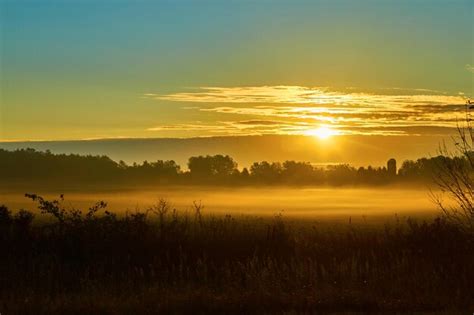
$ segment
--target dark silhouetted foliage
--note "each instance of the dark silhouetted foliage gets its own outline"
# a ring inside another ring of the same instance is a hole
[[[451,152],[444,144],[440,147],[440,155],[447,158],[438,159],[435,176],[434,180],[442,194],[433,193],[434,200],[442,211],[446,219],[469,232],[474,234],[474,144],[473,107],[473,102],[469,100],[466,105],[465,118],[463,122],[458,124],[457,128],[458,134],[453,139],[455,151]],[[448,197],[452,203],[451,205],[447,204],[443,201],[443,195]]]
[[[0,150],[0,181],[6,184],[26,182],[47,184],[52,183],[87,185],[91,183],[99,184],[179,184],[202,185],[206,184],[245,185],[383,185],[397,183],[429,183],[435,178],[440,166],[447,162],[462,165],[467,165],[469,155],[452,157],[440,156],[429,158],[422,158],[415,161],[404,161],[397,173],[394,169],[396,163],[393,159],[389,160],[390,171],[385,167],[361,167],[357,169],[347,164],[331,165],[324,167],[318,167],[306,162],[286,161],[282,163],[262,161],[253,163],[249,169],[244,168],[240,172],[236,162],[229,156],[219,155],[190,157],[188,164],[188,170],[184,171],[173,161],[166,161],[160,160],[153,162],[144,161],[141,165],[136,163],[129,165],[122,161],[117,163],[104,156],[57,155],[49,152],[38,152],[31,149],[12,151]]]
[[[106,211],[106,204],[100,201],[85,212],[64,206],[63,197],[51,201],[30,193],[42,212],[52,215],[50,221],[35,225],[31,224],[32,214],[24,210],[14,215],[4,206],[0,207],[0,245],[2,256],[0,263],[0,310],[6,314],[139,314],[184,313],[252,314],[290,312],[300,313],[334,311],[382,312],[431,311],[471,311],[474,306],[474,238],[443,219],[426,222],[393,223],[381,229],[350,225],[331,226],[286,220],[280,215],[270,219],[203,216],[201,203],[194,203],[195,215],[181,214],[164,199],[145,212],[128,213],[120,217]]]

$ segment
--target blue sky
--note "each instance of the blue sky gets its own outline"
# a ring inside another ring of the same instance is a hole
[[[356,100],[361,92],[373,101],[385,102],[385,95],[415,95],[419,101],[427,106],[457,105],[473,94],[474,37],[472,1],[383,1],[53,1],[14,1],[2,0],[1,5],[1,75],[0,140],[73,139],[112,137],[184,137],[232,134],[282,133],[281,125],[292,124],[291,132],[304,134],[328,122],[315,117],[290,117],[253,115],[255,106],[288,107],[288,103],[274,94],[276,86],[295,87],[291,91],[308,89],[317,98],[313,103],[288,102],[295,108],[314,108],[336,119],[339,115],[329,109],[340,105],[346,117],[353,113],[360,116],[362,105],[337,103],[335,99],[343,95]],[[366,117],[368,124],[353,126],[349,120],[344,123],[329,122],[331,128],[343,134],[364,129],[364,134],[377,133],[384,120],[372,121]],[[199,98],[207,87],[220,87],[228,101],[197,102],[195,98],[175,98],[179,94],[192,92]],[[443,107],[443,116],[428,115],[424,124],[409,125],[402,128],[427,126],[449,127],[453,116],[452,107]],[[265,101],[248,103],[242,98],[228,100],[233,88],[241,88],[252,97],[265,86]],[[238,123],[258,119],[276,121],[275,128],[240,128]],[[223,112],[222,107],[246,108],[245,113]],[[331,98],[331,106],[321,106],[319,99],[327,94]]]

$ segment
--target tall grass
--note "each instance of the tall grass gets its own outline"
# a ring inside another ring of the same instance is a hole
[[[206,314],[210,313],[229,314],[348,311],[376,312],[429,311],[466,312],[474,310],[474,237],[439,218],[431,222],[407,221],[372,229],[351,225],[328,227],[288,222],[280,215],[270,220],[254,218],[235,218],[231,216],[202,216],[202,205],[195,203],[195,213],[179,213],[164,200],[143,212],[129,213],[121,218],[106,210],[106,204],[101,201],[86,211],[63,208],[61,200],[49,201],[35,195],[27,195],[39,203],[39,210],[55,219],[44,224],[33,224],[30,212],[24,211],[13,214],[5,207],[0,207],[0,244],[1,252],[0,275],[0,313],[5,314]]]

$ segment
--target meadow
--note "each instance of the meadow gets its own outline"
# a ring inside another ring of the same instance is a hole
[[[2,253],[0,299],[0,310],[5,314],[272,314],[360,312],[365,313],[424,313],[457,314],[467,313],[474,308],[474,237],[441,218],[413,219],[398,218],[376,225],[357,223],[347,219],[343,222],[315,220],[279,213],[269,216],[207,213],[202,203],[196,201],[188,211],[180,211],[164,199],[138,211],[125,211],[117,215],[102,202],[80,210],[61,198],[53,200],[34,195],[28,195],[42,214],[33,214],[27,211],[10,211],[6,206],[0,209],[0,238]],[[42,217],[51,219],[39,223],[35,220]]]

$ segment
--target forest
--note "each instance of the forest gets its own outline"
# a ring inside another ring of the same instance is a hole
[[[54,154],[49,151],[42,152],[31,149],[23,149],[12,151],[0,149],[0,182],[8,183],[21,182],[73,182],[77,183],[90,182],[103,183],[154,184],[213,185],[308,185],[384,185],[398,183],[426,183],[432,180],[440,166],[449,163],[462,165],[468,163],[466,156],[456,157],[439,156],[430,158],[421,158],[415,161],[405,160],[397,170],[395,159],[388,160],[387,167],[354,167],[348,164],[328,165],[324,167],[315,166],[308,162],[295,161],[275,162],[262,161],[253,163],[250,167],[239,168],[237,162],[228,155],[191,156],[185,169],[172,160],[145,161],[140,164],[134,163],[129,165],[122,161],[116,162],[106,156],[83,156],[75,154]]]

